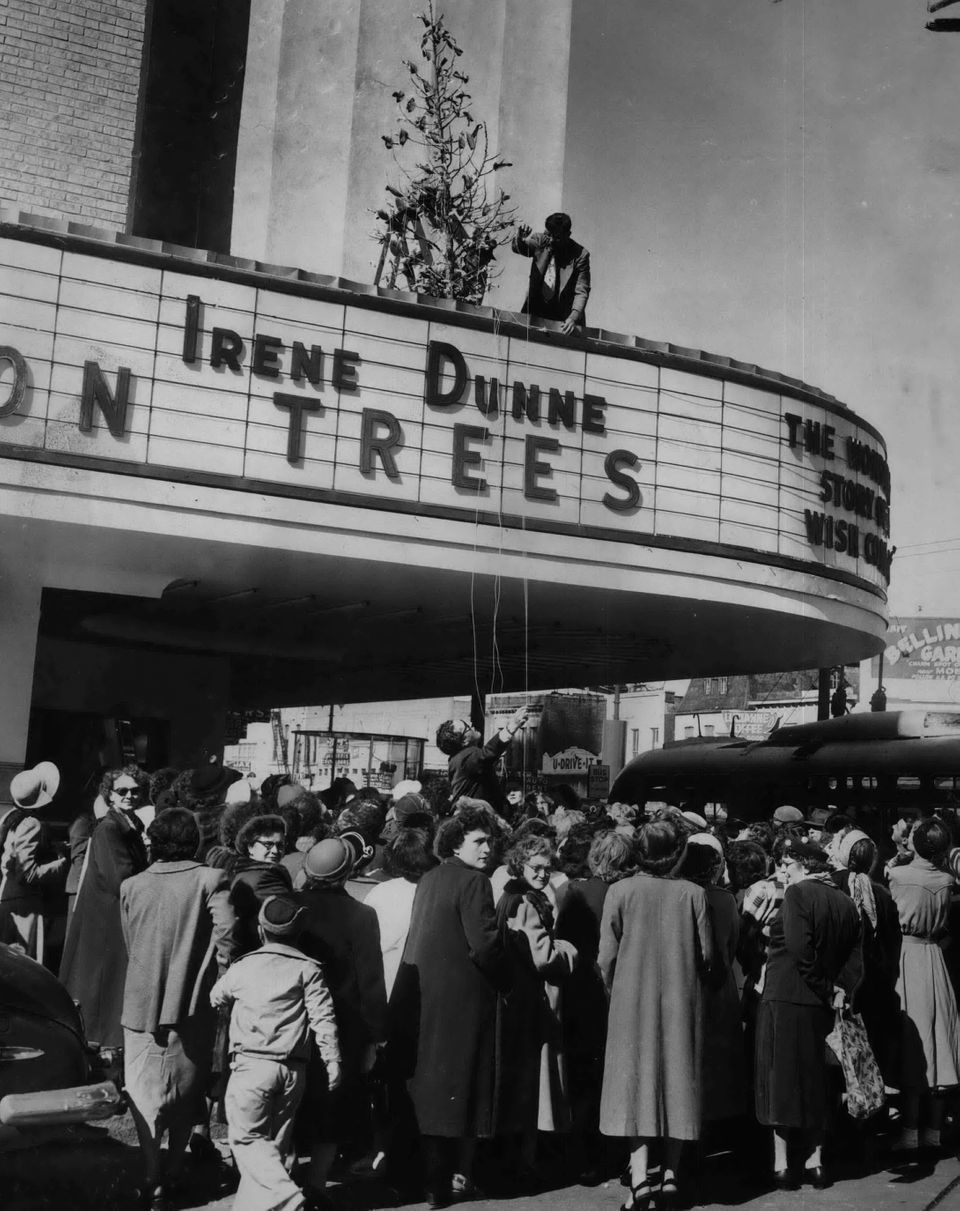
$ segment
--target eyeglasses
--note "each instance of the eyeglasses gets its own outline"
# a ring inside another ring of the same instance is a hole
[[[257,838],[250,845],[258,845],[267,850],[281,850],[283,843],[281,840]]]
[[[550,875],[551,871],[551,867],[547,865],[538,865],[526,864],[526,868],[531,874],[546,877]]]
[[[140,788],[135,785],[130,786],[113,786],[112,793],[122,798],[131,798],[139,796],[140,792]]]

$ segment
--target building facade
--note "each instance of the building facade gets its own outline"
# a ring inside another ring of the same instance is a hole
[[[635,682],[713,672],[835,665],[877,652],[887,628],[889,473],[882,434],[840,402],[807,384],[727,357],[591,328],[573,338],[516,314],[380,289],[341,276],[366,239],[367,141],[380,134],[371,90],[390,41],[390,61],[414,35],[372,3],[244,5],[141,5],[57,5],[58,20],[122,36],[100,108],[51,100],[55,79],[82,80],[89,41],[66,33],[33,59],[39,89],[11,128],[21,160],[0,212],[0,634],[4,657],[0,760],[10,770],[45,756],[78,771],[123,757],[184,766],[223,742],[226,712],[323,701],[356,702]],[[560,203],[568,6],[501,2],[471,28],[479,58],[502,64],[489,78],[500,142],[518,140],[532,119],[510,58],[528,35],[558,42],[557,120],[540,139],[537,207]],[[85,124],[129,186],[126,222],[120,222],[118,185],[101,163],[80,191],[96,212],[85,212],[65,189],[85,157]],[[238,192],[254,131],[272,166],[257,208],[243,185],[245,241],[259,221],[260,244],[239,244]],[[167,62],[195,21],[208,22],[207,56],[185,60],[179,108],[167,105]],[[82,124],[47,154],[32,136],[54,107]],[[331,68],[319,93],[305,23],[320,21]],[[29,5],[13,6],[20,41],[4,41],[4,56],[27,63]],[[312,225],[322,201],[331,243],[318,253]],[[352,133],[347,155],[323,139],[341,137],[346,122]],[[138,39],[141,52],[136,102],[129,90]],[[176,240],[157,225],[176,218]],[[295,164],[303,189],[288,185]]]

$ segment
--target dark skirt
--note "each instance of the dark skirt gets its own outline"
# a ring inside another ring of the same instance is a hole
[[[830,1008],[763,999],[759,1006],[756,1028],[755,1101],[757,1119],[762,1124],[779,1128],[821,1131],[826,1127],[830,1103],[832,1081],[826,1055],[825,1039],[833,1025],[834,1015]]]

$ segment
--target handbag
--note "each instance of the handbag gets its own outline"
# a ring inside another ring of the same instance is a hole
[[[846,1110],[855,1121],[865,1120],[883,1108],[885,1101],[884,1082],[868,1039],[861,1016],[847,1009],[837,1008],[834,1026],[827,1036],[826,1043],[840,1064],[846,1088]]]

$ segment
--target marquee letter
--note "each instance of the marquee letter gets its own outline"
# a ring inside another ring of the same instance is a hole
[[[117,372],[117,383],[116,398],[112,396],[97,361],[86,361],[84,365],[79,426],[81,432],[90,432],[93,427],[93,406],[97,404],[106,420],[110,432],[115,438],[124,436],[131,373],[128,367],[120,367]]]
[[[489,442],[491,436],[489,431],[482,427],[455,423],[453,437],[453,458],[451,476],[453,487],[478,494],[487,490],[487,480],[481,476],[473,477],[468,472],[468,467],[483,467],[483,457],[480,451],[466,448],[469,441]]]
[[[527,499],[548,502],[555,502],[558,495],[556,489],[538,484],[538,478],[552,476],[553,469],[549,463],[539,460],[538,454],[560,452],[561,446],[557,439],[528,433],[525,444],[524,489],[524,495]]]
[[[447,342],[429,341],[426,373],[426,404],[431,407],[446,407],[459,403],[468,381],[468,369],[462,353]],[[454,382],[452,388],[445,392],[440,389],[445,361],[451,366],[454,374]]]
[[[620,449],[609,452],[605,459],[604,469],[607,476],[613,484],[626,492],[626,496],[622,498],[606,493],[603,498],[603,505],[617,513],[626,513],[642,507],[642,493],[636,480],[625,472],[623,468],[638,466],[640,461],[636,454],[627,450]]]
[[[291,348],[291,365],[290,376],[293,381],[300,381],[305,377],[313,386],[320,386],[322,379],[323,353],[321,346],[312,345],[308,356],[303,342],[293,341]]]
[[[604,412],[608,402],[603,397],[585,393],[583,400],[582,415],[582,427],[584,432],[601,435],[605,434],[605,425]]]
[[[198,339],[201,301],[199,295],[189,294],[186,300],[186,306],[182,355],[183,362],[189,364],[196,360]]]
[[[7,400],[0,407],[0,417],[5,417],[16,413],[23,400],[28,380],[28,369],[26,361],[16,348],[9,346],[0,346],[0,362],[9,362],[13,370],[13,380]]]
[[[222,365],[226,365],[235,372],[241,372],[240,359],[243,354],[243,340],[235,331],[218,327],[214,327],[211,334],[212,340],[210,363],[212,368],[218,368]]]
[[[361,359],[359,353],[341,349],[335,349],[333,357],[332,387],[344,391],[353,391],[358,388],[357,365]]]
[[[374,453],[378,456],[388,479],[397,480],[401,477],[393,454],[394,448],[403,448],[403,433],[399,421],[391,414],[385,411],[365,408],[362,413],[359,466],[361,473],[370,474],[374,472]],[[377,436],[377,426],[384,426],[387,431],[386,436]]]
[[[320,401],[312,397],[283,393],[273,393],[273,403],[279,408],[289,410],[288,439],[286,455],[287,461],[294,465],[302,459],[302,448],[305,425],[304,413],[311,411],[323,416],[324,406]]]
[[[256,333],[254,340],[254,351],[251,372],[257,374],[277,379],[280,375],[279,353],[285,348],[280,338]]]

